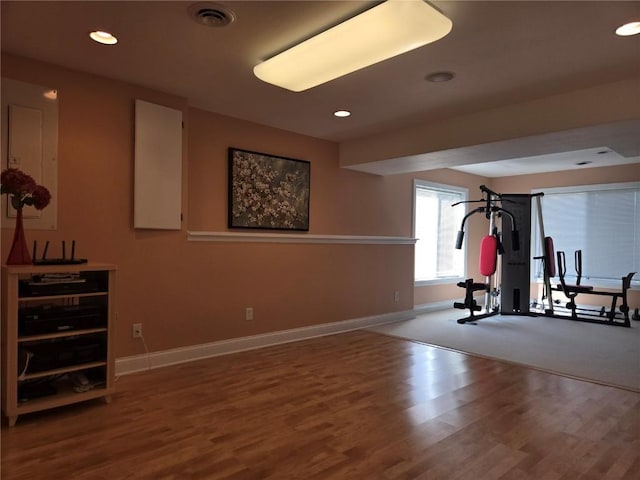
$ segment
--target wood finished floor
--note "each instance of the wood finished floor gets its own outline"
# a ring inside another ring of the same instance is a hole
[[[95,401],[46,413],[21,416],[15,428],[2,427],[0,479],[13,479],[291,479],[448,479],[640,479],[640,394],[589,383],[363,331],[357,331],[184,364],[120,378],[112,404]]]

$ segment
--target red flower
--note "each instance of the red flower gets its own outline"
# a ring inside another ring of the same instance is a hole
[[[33,190],[31,194],[32,205],[37,209],[40,210],[44,209],[49,203],[51,199],[51,195],[47,188],[38,184]]]
[[[0,173],[0,194],[8,194],[11,198],[11,205],[16,209],[20,209],[25,205],[32,205],[37,209],[41,210],[49,204],[51,197],[50,192],[43,186],[37,185],[34,179],[29,175],[18,169],[10,168]]]
[[[0,174],[0,182],[2,185],[2,193],[17,194],[30,194],[36,186],[36,183],[30,175],[26,174],[18,169],[10,168]]]

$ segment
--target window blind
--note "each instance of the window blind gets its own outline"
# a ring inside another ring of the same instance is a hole
[[[574,276],[574,251],[582,249],[582,272],[584,280],[588,279],[590,284],[617,285],[621,278],[631,272],[640,272],[640,182],[631,183],[598,185],[545,190],[542,199],[542,206],[545,234],[553,238],[555,249],[565,251],[567,258],[567,274],[570,278]],[[536,252],[541,252],[539,233],[535,235]],[[639,280],[635,276],[633,284],[640,284]]]

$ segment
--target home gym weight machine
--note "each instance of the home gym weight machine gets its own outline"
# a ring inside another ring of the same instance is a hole
[[[458,202],[451,206],[470,203],[485,204],[472,210],[463,217],[456,241],[456,250],[462,247],[465,223],[474,214],[483,213],[489,221],[489,235],[483,237],[480,246],[479,271],[485,278],[485,283],[477,283],[470,279],[457,283],[458,287],[465,288],[465,302],[454,302],[454,308],[469,309],[470,315],[457,321],[462,324],[499,314],[541,316],[620,326],[630,327],[627,295],[634,272],[622,277],[622,287],[620,291],[597,291],[593,287],[580,284],[582,273],[582,252],[578,250],[575,255],[576,284],[568,284],[565,279],[566,269],[565,255],[562,251],[554,252],[553,239],[545,235],[541,201],[544,193],[524,194],[499,194],[482,185],[480,189],[484,199]],[[530,304],[529,297],[531,282],[531,233],[532,199],[536,202],[537,224],[543,251],[541,256],[532,257],[543,262],[543,287],[542,302]],[[581,293],[611,297],[611,306],[607,311],[604,307],[594,310],[576,306],[575,298]],[[563,308],[569,310],[569,315],[560,315],[554,308],[559,302],[554,302],[552,296],[554,291],[564,294],[568,301]],[[511,236],[503,236],[499,230],[503,225],[505,216],[509,218],[511,226]],[[474,298],[474,292],[484,291],[484,307],[480,306]],[[556,274],[556,257],[560,282],[553,287],[551,283]],[[637,307],[632,317],[635,321],[640,319]],[[618,300],[622,300],[617,313],[616,309]]]
[[[530,269],[531,199],[541,197],[544,193],[528,194],[500,194],[482,185],[480,189],[483,195],[483,199],[458,202],[452,206],[470,203],[483,203],[484,205],[471,210],[463,218],[456,242],[456,249],[462,248],[465,224],[468,218],[477,213],[482,213],[489,222],[489,233],[482,239],[480,247],[479,271],[485,278],[485,283],[477,283],[470,279],[460,282],[458,286],[465,289],[465,302],[454,302],[454,308],[469,309],[469,316],[458,320],[460,324],[499,314],[529,314]],[[504,216],[510,219],[511,235],[503,236],[498,227],[503,228]],[[484,291],[484,308],[480,306],[474,298],[474,292]]]

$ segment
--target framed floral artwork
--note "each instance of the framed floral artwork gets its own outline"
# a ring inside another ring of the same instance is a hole
[[[244,228],[309,231],[310,173],[310,162],[233,148],[229,148],[228,228]]]

